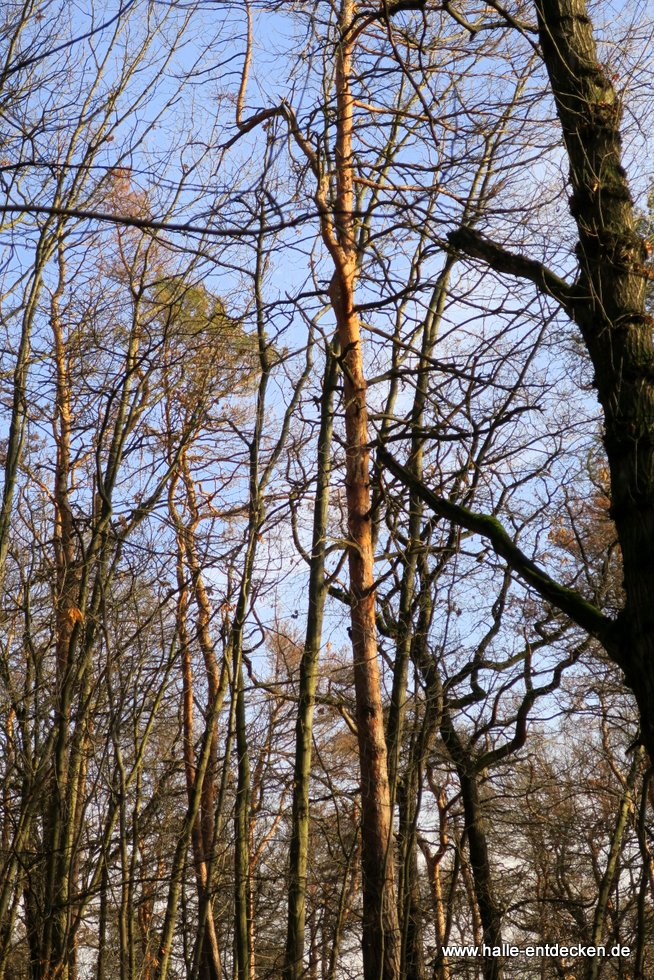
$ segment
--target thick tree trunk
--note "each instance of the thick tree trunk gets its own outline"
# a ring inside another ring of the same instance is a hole
[[[620,133],[621,107],[619,98],[600,61],[584,0],[540,0],[536,3],[541,46],[557,108],[569,161],[572,189],[569,207],[577,225],[580,272],[571,302],[571,312],[579,326],[595,370],[595,382],[605,421],[605,444],[611,476],[612,512],[621,546],[624,571],[625,605],[620,620],[620,648],[617,656],[640,709],[643,742],[654,759],[654,349],[651,318],[645,312],[646,246],[637,231],[633,205],[623,165]]]

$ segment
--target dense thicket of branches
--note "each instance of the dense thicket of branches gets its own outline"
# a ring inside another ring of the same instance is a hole
[[[646,979],[654,972],[654,648],[654,387],[651,150],[651,13],[644,2],[561,0],[267,3],[11,0],[0,18],[0,978],[283,980]]]

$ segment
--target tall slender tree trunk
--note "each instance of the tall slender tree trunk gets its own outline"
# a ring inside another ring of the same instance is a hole
[[[64,979],[68,974],[67,937],[68,904],[71,890],[72,854],[67,843],[72,842],[75,806],[70,737],[72,699],[65,694],[76,627],[82,616],[77,606],[79,585],[75,564],[75,549],[72,517],[69,500],[71,415],[70,387],[65,332],[60,313],[60,301],[64,292],[66,272],[64,243],[62,239],[58,243],[58,281],[50,302],[50,324],[52,332],[56,375],[55,413],[53,423],[56,454],[54,481],[54,529],[55,587],[56,719],[57,733],[47,825],[48,839],[43,947],[40,955],[45,975],[56,970]]]
[[[197,610],[197,639],[204,659],[209,710],[217,702],[222,706],[226,691],[226,670],[219,671],[209,629],[210,617],[209,602],[197,553],[196,532],[200,518],[194,485],[185,450],[179,461],[179,470],[169,486],[169,508],[176,531],[177,541],[177,573],[178,595],[177,625],[181,654],[183,691],[184,756],[188,799],[191,799],[195,782],[195,754],[193,730],[193,674],[187,624],[188,605],[191,591]],[[202,786],[201,808],[191,835],[199,907],[198,940],[200,944],[198,970],[199,980],[220,980],[222,973],[219,944],[210,898],[211,858],[214,843],[217,764],[217,731],[211,733],[209,762]],[[189,521],[184,525],[175,505],[175,492],[180,479],[184,488]]]
[[[433,968],[433,980],[450,980],[450,972],[449,961],[442,948],[447,944],[448,928],[440,869],[441,863],[445,855],[448,842],[446,801],[444,791],[436,788],[435,792],[439,814],[439,845],[435,852],[424,839],[419,842],[427,866],[434,918],[434,925],[436,944],[436,955]],[[456,863],[452,877],[456,878]]]
[[[237,980],[251,980],[252,954],[250,875],[249,833],[250,773],[246,722],[244,681],[240,646],[233,659],[237,766],[237,784],[234,821],[235,833],[235,921],[234,946]]]
[[[351,629],[361,781],[363,900],[363,959],[365,980],[396,980],[400,974],[398,921],[395,895],[392,820],[377,644],[367,402],[359,317],[354,307],[357,266],[355,223],[353,208],[353,117],[354,101],[351,88],[355,6],[353,0],[342,0],[338,18],[339,37],[336,53],[336,104],[335,187],[332,222],[323,215],[323,235],[335,266],[328,290],[337,325],[343,375],[346,457],[345,487],[348,519]]]
[[[334,390],[339,370],[335,353],[328,348],[326,356],[325,372],[321,402],[321,420],[318,441],[318,467],[316,493],[314,508],[311,561],[309,579],[309,601],[304,648],[300,665],[299,694],[296,725],[289,882],[288,921],[284,975],[287,980],[300,980],[304,973],[303,965],[309,832],[309,799],[312,747],[313,721],[325,600],[327,592],[325,578],[325,559],[328,525]]]
[[[465,826],[475,895],[483,932],[483,945],[492,948],[502,946],[501,915],[496,898],[487,839],[486,824],[479,788],[478,774],[475,769],[474,761],[452,724],[448,710],[443,710],[441,726],[441,736],[456,767],[460,785],[464,811]],[[502,980],[504,971],[501,957],[489,955],[483,957],[483,980]]]
[[[416,783],[420,775],[419,764],[410,764],[410,770],[403,780],[399,781],[397,794],[399,810],[399,848],[400,852],[398,890],[401,940],[401,973],[403,980],[426,980],[426,969],[423,945],[423,913],[420,895],[417,853],[417,822],[419,811],[419,794]],[[414,756],[412,763],[418,763]]]
[[[594,916],[590,945],[597,947],[601,945],[609,904],[610,892],[618,872],[620,857],[622,852],[624,835],[627,828],[629,819],[635,807],[635,786],[641,770],[644,752],[643,747],[638,747],[634,754],[629,773],[623,787],[623,791],[617,813],[615,827],[611,839],[605,868],[600,885]],[[588,980],[599,980],[602,963],[601,957],[595,956],[590,959],[588,966]]]

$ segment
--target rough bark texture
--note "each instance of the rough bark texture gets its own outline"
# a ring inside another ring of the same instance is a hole
[[[621,102],[598,57],[598,53],[584,0],[541,0],[536,4],[541,46],[557,108],[569,161],[572,190],[569,207],[579,230],[577,251],[580,267],[571,313],[579,326],[595,370],[595,382],[605,421],[605,444],[611,476],[612,513],[623,555],[625,604],[620,620],[620,649],[618,659],[640,708],[643,742],[654,759],[654,350],[651,318],[645,312],[645,244],[638,233],[630,191],[621,160]]]
[[[625,603],[616,623],[586,602],[580,594],[555,583],[517,550],[499,524],[439,499],[430,503],[439,514],[489,538],[496,551],[539,593],[603,643],[610,656],[622,669],[639,706],[642,743],[654,759],[654,353],[653,320],[645,308],[648,279],[646,243],[640,234],[622,158],[620,99],[599,58],[585,0],[535,0],[541,49],[562,130],[572,189],[568,206],[577,226],[579,273],[572,286],[532,258],[513,253],[465,226],[448,235],[452,246],[504,273],[528,279],[543,293],[555,298],[581,331],[595,374],[594,381],[604,418],[604,439],[611,480],[611,511],[622,552]]]

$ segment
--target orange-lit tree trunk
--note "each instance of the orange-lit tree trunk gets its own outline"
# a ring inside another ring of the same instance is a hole
[[[336,108],[335,183],[331,216],[327,214],[320,190],[316,199],[321,210],[323,238],[335,266],[328,291],[337,323],[343,378],[346,448],[345,492],[347,500],[351,627],[361,779],[363,899],[363,956],[365,980],[395,980],[399,975],[399,935],[394,883],[392,821],[377,646],[366,386],[364,373],[359,318],[355,309],[357,262],[354,212],[352,143],[354,101],[351,88],[355,6],[352,0],[342,0],[339,15],[339,40],[336,52]]]
[[[344,400],[346,467],[345,492],[347,507],[351,629],[361,781],[363,900],[363,956],[365,980],[394,980],[400,976],[399,924],[395,898],[392,805],[388,774],[377,643],[366,382],[363,365],[360,322],[355,307],[355,291],[359,266],[356,232],[353,155],[354,99],[352,91],[353,59],[357,38],[368,21],[358,19],[355,0],[341,0],[337,17],[337,39],[335,47],[335,137],[333,166],[329,166],[300,126],[288,102],[256,112],[245,122],[241,117],[250,64],[250,34],[236,109],[237,138],[276,116],[286,119],[290,136],[306,158],[317,184],[314,196],[322,239],[333,264],[328,293],[336,322]],[[288,977],[298,970],[302,897],[295,882],[292,903],[285,971]]]

